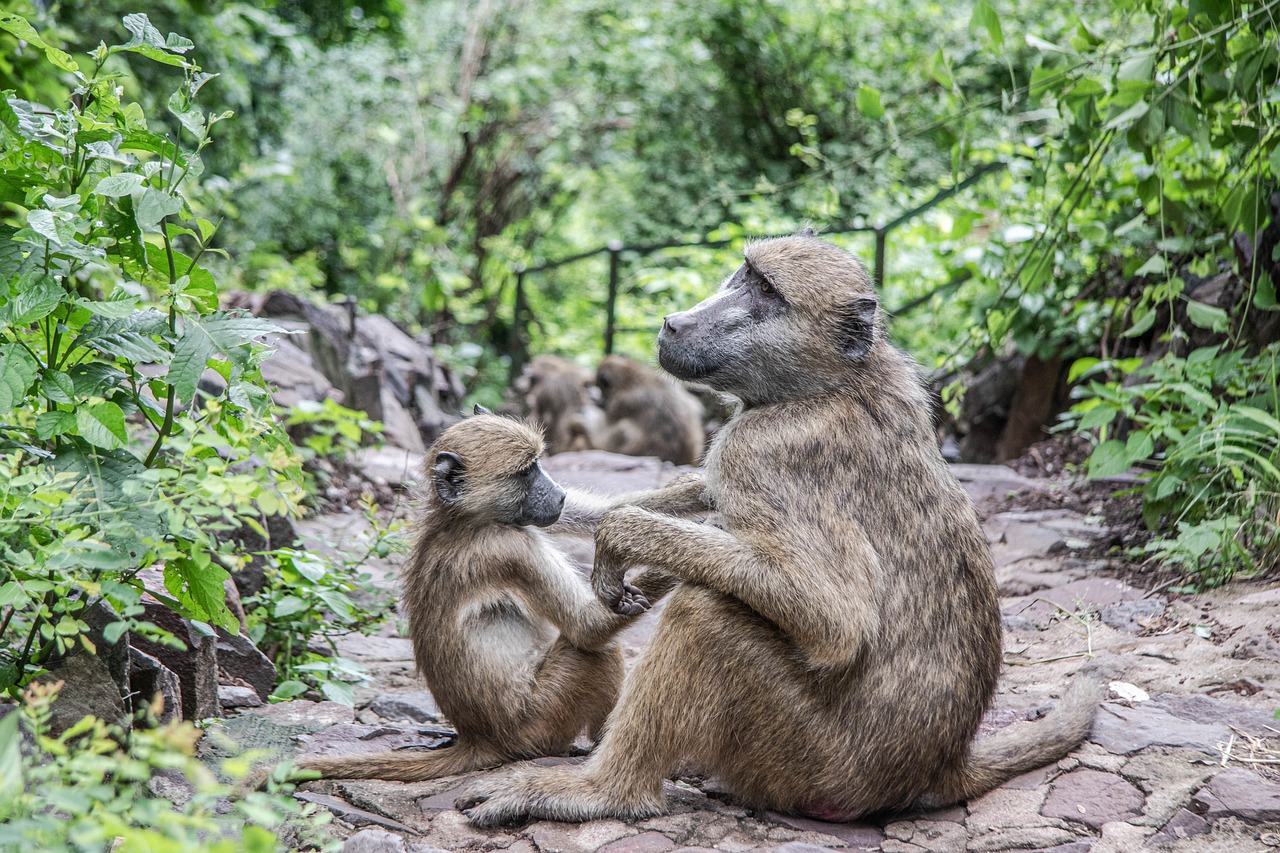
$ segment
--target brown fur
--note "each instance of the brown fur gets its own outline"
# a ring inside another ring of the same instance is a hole
[[[403,573],[402,611],[407,615],[417,664],[439,706],[459,732],[454,745],[430,752],[396,752],[351,757],[302,759],[295,767],[330,777],[417,781],[459,773],[515,759],[563,753],[584,729],[595,738],[615,701],[622,674],[621,654],[610,638],[631,621],[606,607],[539,528],[517,524],[526,490],[517,487],[518,473],[534,465],[544,450],[540,436],[530,428],[503,417],[482,414],[450,427],[427,452],[427,480],[439,476],[432,466],[442,453],[457,456],[465,467],[464,484],[456,500],[445,500],[438,490],[428,490],[427,511],[418,528],[414,548]],[[616,504],[576,495],[571,500],[566,529],[592,530],[603,511]],[[672,509],[676,501],[702,508],[700,483],[645,495],[646,505]],[[635,582],[653,601],[672,586],[670,578],[650,571]]]
[[[663,809],[662,779],[687,760],[715,775],[746,805],[842,820],[919,803],[941,805],[981,794],[999,782],[1064,755],[1086,735],[1101,694],[1097,681],[1080,677],[1047,720],[973,742],[980,721],[992,698],[1001,661],[1001,623],[991,557],[972,504],[938,454],[925,393],[914,362],[888,342],[866,272],[851,256],[821,240],[801,235],[756,243],[745,250],[747,262],[712,299],[667,319],[660,341],[660,361],[675,374],[738,396],[745,406],[718,434],[705,462],[707,495],[722,517],[723,530],[627,506],[609,513],[598,527],[594,586],[605,601],[618,599],[622,570],[647,565],[681,578],[647,650],[625,686],[599,747],[580,768],[522,768],[505,777],[477,782],[457,801],[475,823],[491,825],[529,817],[570,821],[651,815]]]
[[[542,427],[545,437],[547,454],[554,454],[572,450],[585,450],[591,447],[590,434],[603,425],[605,415],[592,399],[589,390],[594,378],[591,371],[563,358],[552,355],[538,355],[525,368],[513,387],[522,408],[530,419]]]
[[[609,355],[597,367],[596,380],[604,402],[605,426],[593,436],[592,443],[597,448],[627,455],[655,457],[678,464],[696,464],[702,456],[705,438],[702,422],[702,405],[695,397],[668,378],[649,367],[621,356]]]

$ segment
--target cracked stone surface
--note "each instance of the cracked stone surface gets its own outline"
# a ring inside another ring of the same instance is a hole
[[[1031,719],[1053,703],[1090,653],[1122,680],[1150,694],[1145,703],[1105,702],[1088,741],[1062,761],[1017,777],[967,804],[838,824],[738,807],[713,781],[691,778],[665,784],[669,812],[639,821],[600,820],[577,825],[543,821],[495,830],[476,830],[452,804],[465,784],[480,773],[416,783],[327,780],[300,785],[298,794],[334,813],[332,828],[347,853],[432,853],[436,850],[524,853],[706,853],[857,851],[892,853],[1040,851],[1047,853],[1237,853],[1280,849],[1280,765],[1256,762],[1280,753],[1280,634],[1280,582],[1236,584],[1199,595],[1156,595],[1106,575],[1107,563],[1080,554],[1089,539],[1105,533],[1097,519],[1064,509],[983,513],[984,504],[1013,492],[1062,487],[1025,478],[999,465],[952,467],[977,502],[995,558],[1005,620],[1005,669],[980,735]],[[375,637],[345,637],[339,648],[368,667],[373,683],[356,691],[358,707],[299,701],[243,710],[221,726],[221,735],[279,758],[291,754],[352,754],[440,743],[440,712],[415,674],[410,643],[389,624]],[[673,466],[594,451],[550,457],[545,467],[560,482],[606,494],[653,487],[682,473]],[[621,635],[625,659],[632,665],[653,633],[652,614]],[[304,537],[324,531],[348,535],[358,520],[312,519],[299,525]],[[592,560],[590,542],[560,540],[584,571]],[[387,459],[388,474],[417,471],[416,460]],[[230,754],[220,738],[207,738],[203,753],[215,757]],[[374,575],[394,583],[393,566],[378,564]]]

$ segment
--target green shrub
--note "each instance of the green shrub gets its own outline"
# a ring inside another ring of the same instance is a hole
[[[270,515],[296,513],[302,496],[300,459],[283,430],[272,419],[259,365],[269,352],[254,341],[277,328],[268,322],[219,310],[217,284],[202,264],[217,227],[201,214],[196,188],[212,127],[227,116],[205,114],[194,101],[211,78],[189,59],[192,42],[174,34],[162,36],[143,15],[127,15],[128,43],[96,49],[86,66],[44,41],[21,17],[4,14],[0,27],[42,52],[66,85],[64,103],[44,105],[21,100],[8,90],[0,101],[0,196],[5,216],[0,232],[0,474],[0,690],[15,696],[54,657],[77,645],[92,647],[83,615],[95,602],[106,601],[124,618],[107,629],[106,641],[116,642],[124,630],[155,631],[140,620],[141,569],[162,565],[169,605],[190,618],[236,630],[237,622],[224,603],[223,582],[243,558],[217,536]],[[139,105],[122,99],[121,79],[110,70],[119,53],[151,59],[180,73],[182,81],[167,103],[184,134],[176,141],[152,131]]]

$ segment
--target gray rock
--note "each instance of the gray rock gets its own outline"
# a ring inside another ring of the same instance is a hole
[[[357,826],[375,825],[407,834],[415,834],[413,828],[384,816],[358,808],[334,796],[310,792],[294,793],[295,798],[324,807],[345,821]]]
[[[277,677],[277,670],[272,661],[263,654],[245,634],[234,635],[218,627],[216,640],[217,660],[218,666],[221,672],[233,679],[241,679],[251,685],[261,700],[266,701],[274,689]]]
[[[543,465],[549,475],[558,483],[564,486],[589,490],[601,495],[613,495],[656,488],[678,475],[694,469],[675,466],[650,457],[632,457],[601,450],[588,450],[557,454],[543,459]]]
[[[1255,737],[1274,737],[1277,726],[1275,718],[1268,714],[1237,703],[1202,695],[1181,695],[1165,694],[1153,698],[1152,705],[1182,719],[1203,724],[1219,724],[1236,729]]]
[[[95,716],[107,722],[128,726],[130,718],[116,682],[105,659],[81,650],[48,666],[48,673],[38,680],[49,684],[60,680],[65,683],[51,707],[50,729],[56,734],[66,730],[86,716]]]
[[[414,661],[412,642],[406,638],[392,637],[366,636],[352,633],[336,638],[335,644],[340,655],[353,660],[365,662],[370,661]]]
[[[651,831],[615,841],[605,845],[599,849],[599,853],[664,853],[673,849],[676,845],[672,840],[658,832]]]
[[[595,820],[579,824],[548,822],[537,823],[532,826],[530,835],[537,849],[546,853],[594,853],[607,844],[635,834],[635,830],[619,820]]]
[[[1250,823],[1258,823],[1280,821],[1280,784],[1267,781],[1248,771],[1233,767],[1225,770],[1213,778],[1208,785],[1192,797],[1191,809],[1211,822],[1227,817],[1236,817]]]
[[[1219,758],[1215,744],[1228,738],[1230,733],[1225,725],[1192,722],[1176,716],[1147,701],[1131,708],[1105,702],[1095,718],[1090,739],[1114,754],[1131,754],[1151,746],[1183,747]]]
[[[760,814],[760,818],[795,830],[820,833],[838,838],[853,847],[877,847],[885,838],[885,833],[878,827],[860,822],[833,823],[809,818],[768,811]]]
[[[1059,611],[1058,607],[1068,613],[1075,613],[1081,610],[1098,611],[1110,606],[1141,599],[1145,593],[1118,580],[1094,577],[1080,580],[1057,587],[1037,592],[1033,598],[1010,599],[1003,602],[1003,609],[1008,615],[1022,616],[1042,625],[1047,625]]]
[[[221,712],[217,695],[217,661],[216,638],[213,634],[204,632],[148,594],[144,594],[142,601],[144,610],[143,618],[171,634],[185,645],[186,649],[178,649],[148,639],[136,634],[132,638],[132,644],[145,653],[155,658],[177,675],[181,686],[182,712],[184,719],[195,720],[220,716]],[[157,594],[165,594],[162,581],[143,572],[144,581],[151,589],[158,581],[161,591]]]
[[[224,710],[246,708],[261,707],[264,703],[256,691],[252,688],[226,684],[218,686],[218,693],[219,701]]]
[[[1154,835],[1149,839],[1145,846],[1152,847],[1173,843],[1181,839],[1210,833],[1210,823],[1204,818],[1186,809],[1181,809]]]
[[[420,453],[425,452],[426,448],[423,437],[411,412],[402,404],[388,387],[384,386],[381,391],[383,438],[388,445]]]
[[[344,401],[344,396],[320,370],[316,369],[309,355],[286,336],[272,335],[267,343],[276,351],[261,363],[261,371],[264,379],[273,386],[272,398],[276,405],[286,408],[292,408],[304,402],[318,402],[332,398],[339,402]]]
[[[1141,621],[1154,619],[1163,614],[1167,604],[1163,596],[1124,602],[1102,608],[1099,615],[1103,623],[1117,630],[1133,633],[1140,631],[1144,626]]]
[[[380,716],[388,720],[411,720],[415,722],[438,722],[441,718],[441,712],[430,692],[420,691],[380,694],[370,704],[370,709]]]
[[[1005,465],[965,464],[953,464],[948,467],[974,501],[992,497],[1003,497],[1011,492],[1042,491],[1046,488],[1043,483],[1023,476]]]
[[[150,703],[158,693],[162,697],[163,705],[158,718],[161,723],[181,718],[182,710],[181,684],[176,673],[166,667],[156,658],[143,652],[138,648],[130,647],[130,681],[132,692],[132,705],[136,708],[139,703]]]
[[[424,454],[419,451],[413,451],[398,447],[381,447],[377,448],[362,448],[354,452],[351,459],[353,466],[368,479],[375,482],[383,482],[397,489],[405,488],[421,480],[421,476]]]
[[[254,710],[253,714],[277,726],[291,727],[296,726],[314,732],[331,726],[351,723],[354,718],[354,712],[351,707],[335,702],[317,702],[306,700],[294,700],[265,706]]]
[[[1264,633],[1259,633],[1244,637],[1237,645],[1231,656],[1239,660],[1262,659],[1280,661],[1280,644]]]
[[[1081,769],[1062,775],[1054,784],[1041,810],[1041,815],[1084,823],[1099,831],[1104,824],[1114,821],[1126,821],[1141,814],[1145,801],[1144,794],[1119,775],[1088,769]]]
[[[342,848],[342,853],[406,853],[406,843],[404,838],[382,829],[365,829],[356,833],[347,839]]]
[[[432,748],[443,744],[448,740],[444,736],[420,733],[417,729],[388,726],[365,726],[347,722],[335,725],[301,738],[303,746],[299,752],[300,755],[332,757],[358,755],[415,747]]]

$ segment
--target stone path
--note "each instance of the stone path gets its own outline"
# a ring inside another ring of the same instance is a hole
[[[666,783],[670,813],[632,824],[610,820],[575,825],[541,821],[500,831],[477,831],[451,805],[468,776],[419,784],[327,781],[303,785],[298,796],[331,810],[346,853],[424,853],[435,849],[548,853],[774,850],[807,853],[827,848],[894,853],[1045,850],[1055,853],[1120,853],[1145,850],[1238,853],[1280,850],[1280,725],[1273,715],[1280,703],[1280,584],[1241,584],[1196,596],[1157,596],[1101,575],[1105,564],[1084,558],[1089,541],[1102,532],[1100,520],[1067,510],[987,512],[983,522],[994,554],[1006,625],[1006,667],[985,730],[1023,723],[1052,702],[1089,654],[1114,669],[1113,695],[1098,713],[1090,741],[1059,763],[1025,775],[962,807],[837,825],[739,808],[709,784],[693,778]],[[225,732],[241,742],[299,746],[300,754],[351,754],[431,741],[439,713],[413,672],[409,640],[393,636],[348,638],[342,651],[368,666],[376,688],[359,690],[357,708],[295,701],[247,713],[226,722]],[[678,472],[655,462],[592,452],[552,457],[546,467],[558,481],[608,492],[656,486]],[[1012,491],[1049,487],[1001,467],[954,466],[982,510]],[[623,637],[632,661],[649,637],[654,617],[649,614]],[[590,546],[576,546],[575,557],[589,566]],[[541,763],[564,763],[582,759],[552,758]]]

